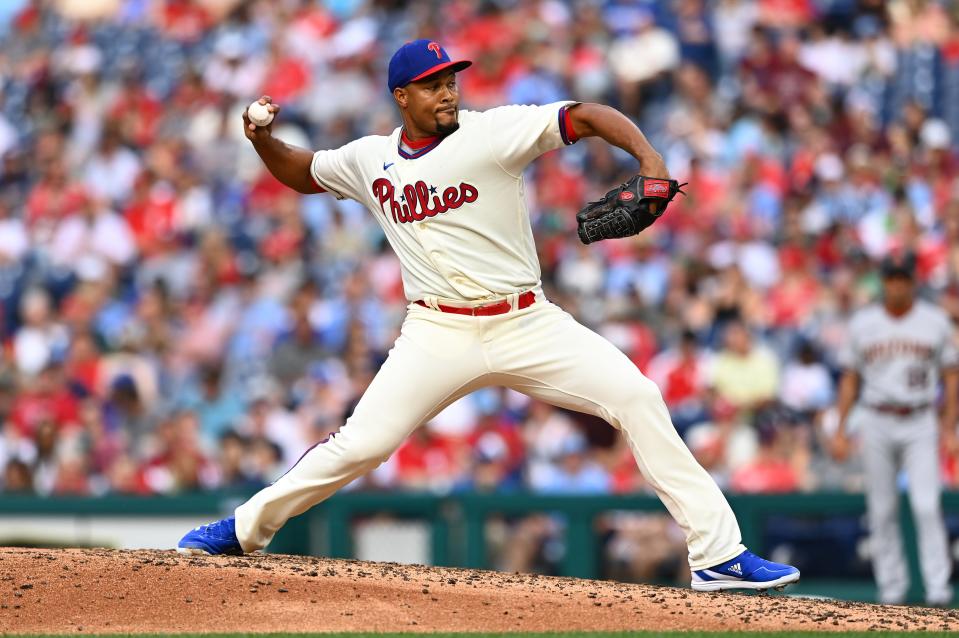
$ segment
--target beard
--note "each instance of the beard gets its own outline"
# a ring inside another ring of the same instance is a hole
[[[451,118],[447,121],[440,121],[439,117],[436,120],[436,134],[441,137],[445,137],[451,133],[455,133],[459,129],[460,125],[459,111],[455,109]]]
[[[436,134],[439,136],[446,136],[452,133],[459,129],[459,124],[458,119],[454,119],[447,123],[442,123],[437,120],[436,127]]]

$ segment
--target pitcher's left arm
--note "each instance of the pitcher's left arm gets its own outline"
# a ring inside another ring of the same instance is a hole
[[[608,106],[588,103],[570,106],[567,110],[568,121],[565,125],[576,138],[596,136],[630,153],[640,162],[640,173],[621,185],[609,191],[600,200],[588,203],[577,215],[577,228],[579,237],[584,244],[608,239],[629,237],[642,232],[662,215],[675,195],[682,192],[677,181],[671,179],[662,157],[652,146],[642,132],[628,117]]]
[[[670,179],[668,171],[662,157],[652,146],[637,125],[619,111],[609,106],[593,103],[580,103],[569,108],[569,117],[575,134],[578,138],[591,137],[599,137],[607,142],[624,150],[637,159],[640,165],[639,172],[646,176],[662,179]]]

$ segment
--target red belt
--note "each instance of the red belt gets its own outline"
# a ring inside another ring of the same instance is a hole
[[[441,312],[474,316],[489,316],[503,314],[511,311],[512,307],[508,300],[503,300],[483,305],[468,307],[463,307],[449,306],[441,304],[436,305]],[[518,296],[517,309],[523,309],[532,305],[535,301],[535,293],[532,291],[526,291]],[[413,303],[424,307],[431,308],[428,304],[421,300],[417,300]]]
[[[870,405],[869,408],[873,410],[881,413],[904,417],[909,416],[915,413],[927,410],[931,408],[932,404],[926,403],[912,406],[907,405],[889,404]]]

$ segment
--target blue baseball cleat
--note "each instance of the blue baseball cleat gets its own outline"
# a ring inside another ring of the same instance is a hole
[[[233,555],[240,555],[244,553],[235,533],[235,517],[231,517],[205,525],[200,526],[188,532],[178,543],[177,551],[184,554]]]
[[[697,591],[716,591],[734,589],[766,590],[771,588],[782,589],[787,585],[798,582],[800,578],[800,571],[793,566],[771,562],[752,553],[747,550],[730,560],[707,569],[692,571],[691,588]]]

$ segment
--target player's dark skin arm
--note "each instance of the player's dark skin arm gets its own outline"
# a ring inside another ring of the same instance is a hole
[[[662,157],[650,144],[640,129],[627,117],[612,107],[593,103],[582,103],[570,108],[570,118],[575,133],[579,138],[597,137],[628,152],[639,161],[641,175],[669,180],[669,174]]]
[[[310,168],[314,153],[308,150],[287,144],[272,136],[272,123],[262,128],[251,123],[244,109],[243,117],[245,134],[268,169],[278,181],[292,189],[304,194],[313,194],[321,191],[311,177]],[[280,111],[279,106],[272,104],[269,96],[262,96],[260,102],[269,105],[270,110],[276,115]]]
[[[849,456],[849,445],[847,433],[847,423],[848,417],[858,397],[859,389],[859,376],[856,371],[847,369],[843,372],[839,383],[837,407],[839,420],[837,430],[834,435],[831,444],[831,453],[836,460],[843,461]]]

